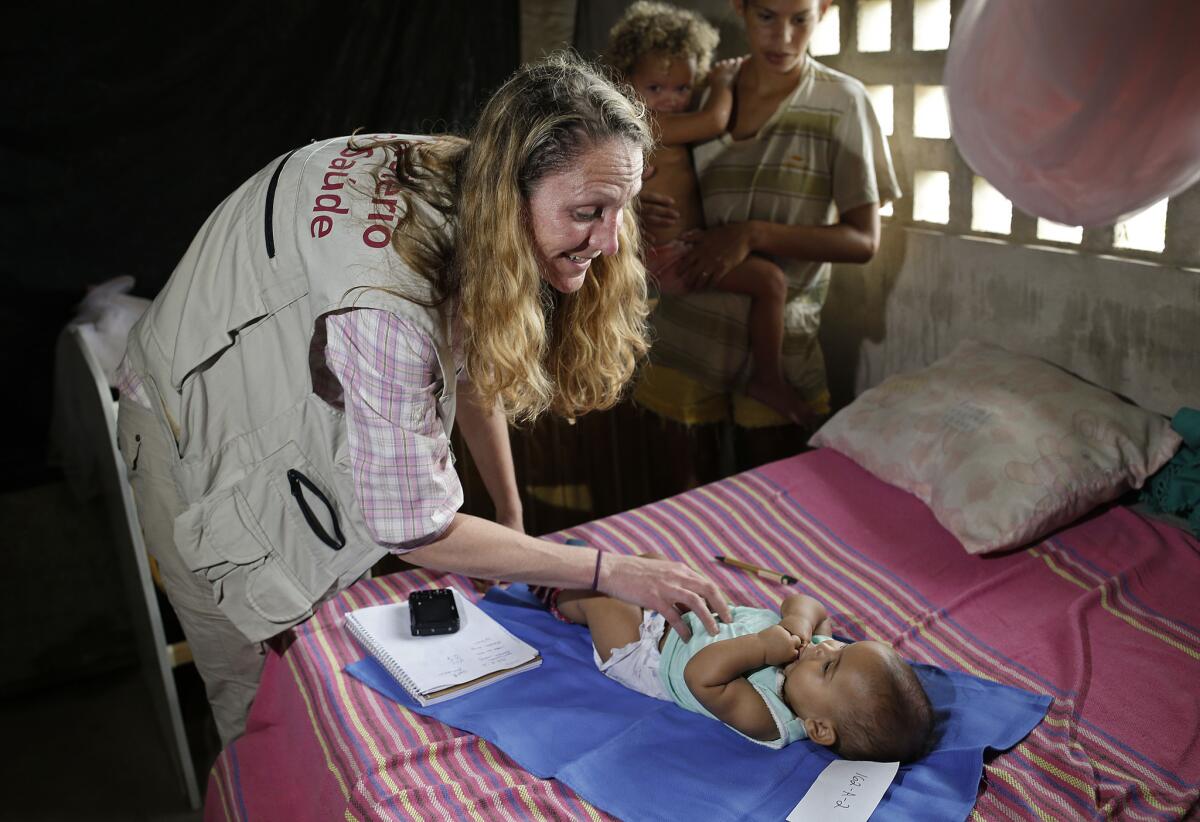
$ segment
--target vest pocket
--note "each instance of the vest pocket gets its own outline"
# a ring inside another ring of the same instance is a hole
[[[213,586],[216,601],[233,623],[253,641],[266,639],[312,615],[313,608],[336,588],[337,577],[328,564],[335,554],[311,528],[291,491],[289,473],[299,472],[330,501],[335,499],[296,444],[291,441],[259,463],[243,479],[189,507],[176,521],[176,541],[181,555],[192,570],[203,574]],[[331,503],[327,511],[320,505],[315,513],[327,521],[341,515]]]

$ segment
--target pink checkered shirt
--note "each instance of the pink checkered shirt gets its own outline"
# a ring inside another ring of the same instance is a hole
[[[427,544],[446,530],[463,500],[462,488],[454,467],[449,439],[436,412],[437,394],[434,376],[437,360],[434,341],[415,325],[389,312],[373,309],[359,309],[326,316],[325,364],[335,379],[322,379],[319,366],[313,376],[315,392],[331,404],[344,407],[354,491],[368,529],[377,542],[397,554]],[[118,391],[148,409],[152,405],[141,379],[122,363],[118,379]]]

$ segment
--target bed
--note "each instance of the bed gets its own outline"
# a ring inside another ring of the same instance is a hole
[[[1196,817],[1200,786],[1200,542],[1178,529],[1118,505],[1108,505],[1028,548],[984,557],[968,555],[919,499],[882,481],[832,449],[819,448],[656,503],[550,536],[558,540],[574,537],[616,553],[655,551],[704,569],[743,603],[774,607],[792,589],[824,600],[847,636],[888,640],[906,657],[1052,696],[1046,719],[1019,745],[987,761],[972,819],[1179,819]],[[295,629],[287,651],[269,656],[245,735],[222,752],[210,774],[204,813],[209,820],[282,819],[612,819],[557,781],[539,779],[526,772],[491,743],[411,712],[380,696],[341,671],[362,653],[341,627],[345,610],[403,598],[414,588],[448,584],[471,590],[466,579],[417,570],[363,581],[323,606],[313,619]],[[791,588],[712,562],[722,552],[799,577]]]

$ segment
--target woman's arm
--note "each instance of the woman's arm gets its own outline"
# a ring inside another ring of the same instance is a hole
[[[516,479],[506,418],[498,407],[487,410],[482,408],[473,386],[468,380],[458,382],[458,406],[456,416],[464,439],[496,510],[496,522],[523,533],[523,510]]]
[[[769,741],[779,738],[779,731],[769,709],[761,696],[744,676],[748,673],[767,665],[784,665],[796,659],[802,644],[801,640],[780,625],[774,625],[760,632],[714,643],[704,648],[689,661],[684,671],[685,681],[693,696],[717,718],[754,739]]]
[[[499,579],[573,589],[590,589],[597,562],[597,552],[534,538],[483,519],[459,513],[440,535],[429,544],[402,554],[405,560],[419,566],[486,579]],[[716,634],[715,612],[722,621],[730,622],[731,615],[728,601],[715,583],[682,563],[606,552],[601,557],[597,589],[601,592],[660,612],[686,641],[691,634],[676,605],[695,612],[711,634]]]
[[[352,477],[367,529],[376,541],[417,565],[485,579],[500,579],[574,588],[591,588],[597,563],[597,552],[531,538],[521,532],[478,518],[455,512],[462,502],[461,489],[450,460],[449,442],[436,411],[435,383],[436,351],[431,338],[415,325],[391,313],[374,309],[359,309],[327,317],[326,363],[342,388]],[[683,564],[606,553],[600,561],[599,589],[613,596],[658,610],[685,637],[690,635],[675,604],[694,610],[711,633],[717,632],[712,610],[725,622],[731,619],[728,601],[714,583]],[[499,435],[489,436],[483,424],[482,453],[497,454]],[[499,476],[498,456],[489,470]]]
[[[718,279],[755,251],[794,259],[836,262],[865,263],[873,257],[878,247],[880,236],[879,203],[868,203],[841,214],[838,222],[828,226],[789,225],[764,221],[730,223],[707,230],[681,264],[682,279],[693,288],[703,288],[711,281]]]

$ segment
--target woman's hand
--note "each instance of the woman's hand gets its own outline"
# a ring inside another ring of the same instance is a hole
[[[688,235],[687,239],[695,242],[695,246],[683,259],[679,267],[680,277],[689,290],[702,290],[720,279],[731,270],[745,260],[753,250],[749,226],[744,223],[730,223],[711,228],[698,235]]]
[[[714,582],[682,563],[669,560],[605,553],[602,559],[599,588],[603,593],[634,603],[661,613],[669,624],[686,641],[691,638],[691,631],[681,615],[688,610],[694,612],[710,634],[716,635],[717,627],[713,612],[724,622],[731,622],[732,616],[728,600]]]
[[[764,654],[764,663],[768,665],[779,666],[787,665],[797,659],[806,642],[803,638],[792,633],[780,624],[775,624],[757,633],[763,646]]]

